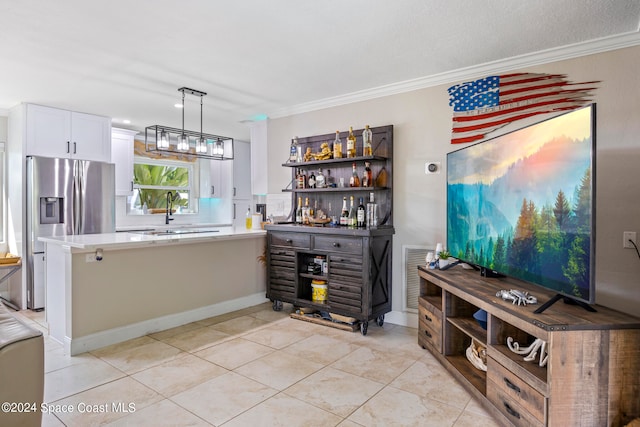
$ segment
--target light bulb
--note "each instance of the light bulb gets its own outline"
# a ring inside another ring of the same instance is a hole
[[[206,153],[207,151],[207,147],[206,140],[202,137],[197,139],[195,148],[197,153]]]
[[[163,129],[160,133],[160,138],[157,143],[157,148],[165,150],[168,149],[169,145],[169,138],[167,133]]]
[[[177,149],[180,151],[188,151],[189,147],[188,137],[184,134],[182,134],[179,139],[178,146],[177,144]]]

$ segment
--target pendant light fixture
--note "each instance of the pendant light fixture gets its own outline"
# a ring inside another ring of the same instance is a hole
[[[184,102],[185,96],[184,89],[186,88],[181,88],[182,96],[182,132],[178,140],[177,148],[180,152],[181,151],[185,152],[189,150],[189,139],[186,135],[184,131]]]
[[[182,106],[182,129],[177,129],[158,125],[150,126],[145,129],[145,146],[147,152],[160,151],[176,154],[220,160],[229,160],[233,159],[233,138],[203,133],[203,98],[207,93],[193,89],[183,87],[177,90],[182,93],[182,103],[175,106]],[[200,96],[200,132],[186,130],[184,124],[185,94]],[[173,140],[176,144],[171,144]]]

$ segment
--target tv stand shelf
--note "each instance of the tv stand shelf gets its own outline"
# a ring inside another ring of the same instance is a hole
[[[418,270],[420,281],[419,314],[419,345],[430,351],[503,425],[531,426],[623,426],[640,415],[640,318],[595,305],[597,312],[589,312],[578,306],[558,302],[540,314],[533,313],[541,304],[518,306],[495,295],[501,289],[515,289],[530,292],[542,303],[554,296],[552,292],[513,278],[485,278],[477,272],[455,268],[444,271],[430,270],[420,266]],[[512,352],[507,345],[508,336],[525,348],[538,339],[545,340],[548,355],[546,366],[539,366],[540,350],[534,361],[525,361],[524,356]],[[486,349],[487,372],[475,368],[464,353],[473,341],[482,349]],[[487,330],[481,328],[472,315],[479,309],[487,311]]]

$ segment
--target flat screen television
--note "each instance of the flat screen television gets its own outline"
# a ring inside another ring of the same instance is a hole
[[[518,278],[555,291],[557,295],[540,312],[559,299],[584,305],[588,310],[595,299],[595,198],[595,103],[509,133],[462,148],[447,155],[447,248],[451,255],[486,272]]]

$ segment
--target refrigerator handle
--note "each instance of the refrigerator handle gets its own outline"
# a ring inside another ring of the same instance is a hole
[[[67,154],[71,153],[70,152],[70,141],[67,141]]]
[[[74,185],[73,192],[73,220],[72,218],[73,234],[76,235],[81,234],[82,226],[82,219],[81,215],[82,209],[82,194],[83,190],[82,185],[83,180],[82,173],[81,162],[74,162],[74,177],[73,181]]]
[[[76,154],[77,153],[76,148],[76,142],[74,142],[73,145],[74,149],[73,150],[73,154]]]

